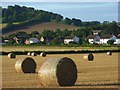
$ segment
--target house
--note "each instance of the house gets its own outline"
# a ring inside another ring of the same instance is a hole
[[[115,40],[114,44],[119,45],[120,45],[120,35],[119,33],[116,37],[116,42]]]
[[[69,44],[69,42],[79,43],[79,38],[76,36],[73,37],[69,36],[64,39],[64,44]]]
[[[13,40],[15,40],[16,43],[19,43],[18,39],[19,40],[17,37],[14,37]]]
[[[98,35],[102,30],[93,30],[92,29],[93,35]]]
[[[89,35],[87,38],[89,43],[92,44],[100,44],[100,39],[102,38],[98,35]]]
[[[107,44],[107,41],[111,39],[110,38],[113,36],[111,35],[106,35],[102,36],[100,40],[100,44]]]
[[[30,38],[29,41],[30,44],[35,43],[36,43],[40,42],[40,40],[36,38]]]
[[[49,46],[50,42],[51,44],[52,38],[50,38],[43,36],[40,38],[40,42],[45,43],[43,44],[48,44]]]
[[[89,35],[87,38],[90,44],[94,44],[92,43],[97,44],[107,44],[108,40],[114,40],[114,44],[120,44],[120,37],[118,37],[114,35],[106,35],[102,36],[96,35]]]
[[[43,35],[40,39],[41,42],[44,43],[46,42],[46,39]]]
[[[29,40],[27,38],[25,41],[25,44],[30,44]]]
[[[4,39],[4,42],[7,43],[9,42],[9,39]]]

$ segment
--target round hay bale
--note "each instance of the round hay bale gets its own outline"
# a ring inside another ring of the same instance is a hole
[[[94,59],[94,55],[91,53],[84,56],[85,61],[86,60],[93,61]]]
[[[108,53],[106,54],[111,56],[112,54],[112,52],[106,52]]]
[[[32,51],[31,56],[37,56],[37,55],[34,51],[33,53]]]
[[[28,52],[27,55],[30,56],[31,56],[31,52]]]
[[[9,53],[8,56],[8,58],[12,59],[16,58],[16,57],[15,53]]]
[[[26,58],[20,59],[16,61],[15,66],[15,68],[16,72],[21,73],[35,73],[36,67],[36,63],[32,58],[28,57]]]
[[[42,86],[71,86],[75,84],[77,77],[77,69],[75,64],[73,60],[69,58],[65,57],[63,58],[55,58],[51,59],[53,58],[47,60],[41,65],[39,71],[38,69],[39,81]]]
[[[39,55],[42,57],[46,57],[46,53],[44,52],[43,52]]]

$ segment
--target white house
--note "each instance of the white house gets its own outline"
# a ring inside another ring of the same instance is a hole
[[[100,44],[107,44],[107,41],[111,39],[110,38],[113,36],[111,35],[104,35],[106,36],[102,36],[100,40]]]
[[[100,44],[100,39],[102,38],[98,35],[89,35],[87,38],[89,43],[91,44],[95,43],[96,44]]]
[[[92,29],[93,35],[98,35],[102,30],[93,30]]]
[[[31,38],[29,39],[30,45],[32,43],[36,43],[40,42],[40,40],[36,38]]]
[[[68,36],[70,37],[66,37],[64,40],[64,44],[69,44],[69,42],[79,43],[79,38],[76,36],[72,37]]]
[[[120,45],[120,37],[117,37],[115,42],[113,43],[119,45]]]
[[[90,44],[96,43],[99,44],[107,44],[108,40],[114,40],[115,41],[114,44],[120,44],[120,38],[114,35],[106,35],[101,37],[98,35],[91,35],[87,37],[88,40]]]

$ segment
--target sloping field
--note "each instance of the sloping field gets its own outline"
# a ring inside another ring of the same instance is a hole
[[[1,56],[2,58],[2,80],[3,88],[42,88],[42,86],[40,86],[38,79],[38,75],[37,73],[40,66],[46,59],[51,58],[64,57],[68,57],[72,59],[73,59],[77,66],[78,72],[78,77],[75,86],[63,87],[62,88],[117,88],[118,86],[118,53],[113,53],[113,55],[111,56],[106,55],[106,53],[101,53],[99,54],[94,54],[95,58],[94,61],[89,62],[91,61],[83,60],[83,58],[84,54],[67,54],[47,55],[47,57],[40,57],[39,55],[35,57],[33,57],[35,60],[37,64],[37,69],[35,74],[28,74],[16,73],[14,69],[14,65],[17,59],[24,58],[22,57],[27,57],[27,55],[21,55],[17,56],[17,58],[12,60],[10,59],[6,56]],[[51,87],[47,87],[49,88],[53,88],[52,85]],[[60,88],[62,87],[58,87]],[[120,53],[119,54],[120,56]]]
[[[31,31],[36,31],[40,32],[40,33],[44,31],[44,29],[52,30],[55,31],[57,29],[63,30],[66,29],[73,30],[74,29],[78,29],[79,27],[74,26],[70,25],[66,25],[57,23],[40,23],[42,24],[31,25],[33,26],[22,27],[24,28],[18,27],[20,28],[15,30],[15,31],[8,33],[4,34],[6,35],[14,33],[20,31],[24,31],[28,33],[33,32]]]

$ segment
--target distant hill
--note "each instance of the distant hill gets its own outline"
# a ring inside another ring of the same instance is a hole
[[[71,25],[67,25],[58,23],[47,22],[49,23],[43,23],[29,26],[27,26],[20,28],[17,29],[8,33],[3,34],[3,35],[7,35],[21,31],[28,32],[26,33],[31,33],[33,31],[38,31],[40,33],[46,29],[55,31],[57,29],[63,30],[66,29],[71,30],[80,28],[81,27]]]
[[[80,19],[73,18],[71,19],[68,17],[64,17],[60,14],[55,13],[53,12],[41,10],[38,10],[32,7],[29,7],[16,5],[14,6],[9,6],[6,8],[2,8],[2,26],[0,24],[0,31],[2,27],[2,33],[5,35],[6,35],[20,31],[24,31],[28,33],[32,32],[33,31],[37,31],[41,33],[44,29],[53,30],[53,31],[57,29],[61,29],[62,30],[66,29],[70,30],[77,29],[81,27],[89,28],[93,30],[102,30],[102,34],[106,35],[107,34],[118,34],[120,33],[120,29],[119,31],[117,23],[116,21],[111,22],[107,21],[105,21],[102,23],[101,23],[98,21],[85,21],[85,22]]]

